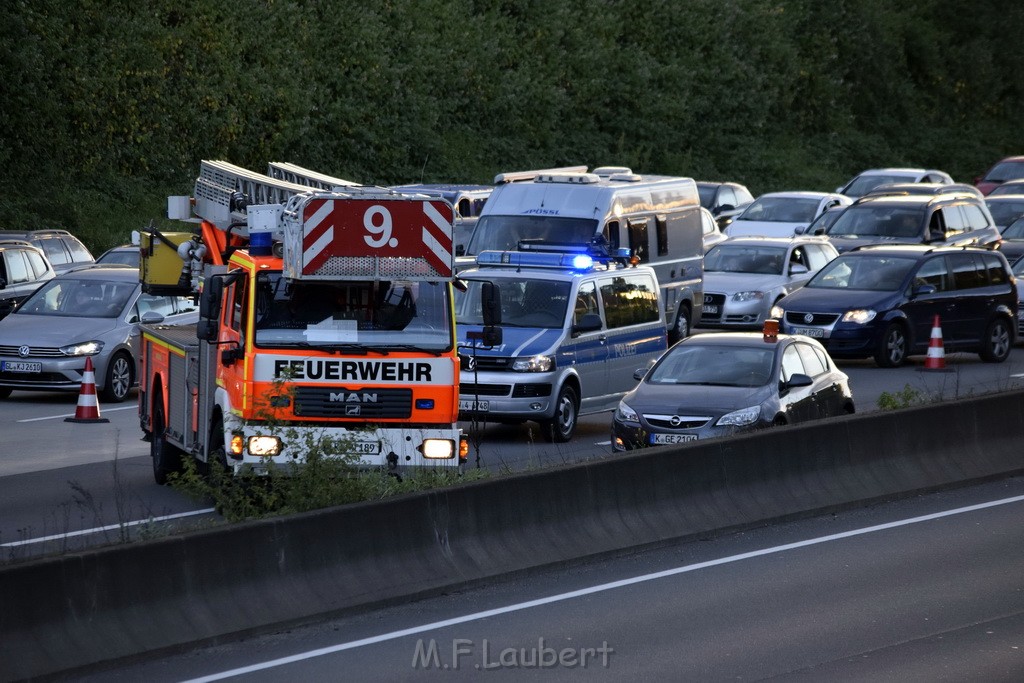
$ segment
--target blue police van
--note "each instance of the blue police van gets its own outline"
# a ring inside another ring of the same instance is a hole
[[[463,291],[456,290],[456,317],[461,365],[460,414],[466,419],[473,417],[507,423],[536,421],[547,441],[564,442],[571,440],[581,414],[613,410],[622,396],[636,385],[635,370],[660,356],[667,349],[667,329],[658,281],[653,268],[625,263],[584,248],[552,252],[550,245],[533,245],[533,251],[484,251],[477,256],[477,267],[459,273]],[[500,293],[502,340],[493,346],[483,340],[484,283],[495,285]]]

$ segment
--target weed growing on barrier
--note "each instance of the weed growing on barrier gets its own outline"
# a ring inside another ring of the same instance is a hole
[[[882,392],[878,400],[878,408],[881,410],[896,410],[926,403],[925,397],[921,391],[906,384],[902,390],[894,393]]]

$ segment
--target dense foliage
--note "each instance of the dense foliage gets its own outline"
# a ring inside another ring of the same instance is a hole
[[[753,190],[832,189],[863,168],[881,165],[937,166],[966,181],[1002,155],[1024,152],[1017,113],[1024,109],[1024,54],[1014,42],[1024,31],[1024,4],[923,0],[650,0],[399,0],[341,3],[322,0],[72,0],[12,0],[0,25],[3,104],[0,110],[3,227],[62,226],[77,232],[95,251],[124,240],[129,230],[161,216],[167,193],[188,193],[201,158],[219,158],[260,171],[268,161],[287,161],[366,183],[488,182],[500,171],[570,164],[626,165],[640,171],[742,181]]]

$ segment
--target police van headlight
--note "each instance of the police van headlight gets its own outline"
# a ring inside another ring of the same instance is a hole
[[[248,452],[252,455],[265,457],[278,455],[282,448],[280,437],[273,436],[252,436],[248,438],[247,445]]]
[[[520,372],[548,372],[555,368],[554,357],[546,355],[533,356],[533,357],[515,360],[512,365],[512,370]]]

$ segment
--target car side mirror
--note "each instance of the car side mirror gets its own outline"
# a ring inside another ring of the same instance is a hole
[[[814,383],[811,377],[802,373],[794,373],[785,384],[787,388],[793,388],[810,386]]]
[[[937,289],[934,285],[928,284],[922,284],[914,287],[912,291],[915,296],[931,294],[935,293]]]
[[[144,324],[159,324],[164,322],[165,318],[163,315],[155,311],[146,311],[141,315],[140,322]]]
[[[602,321],[599,314],[593,313],[587,313],[582,316],[577,324],[573,325],[571,330],[573,335],[600,330],[602,326]]]
[[[809,270],[806,265],[798,263],[791,263],[789,270],[790,275],[796,275],[805,274],[809,272]]]

